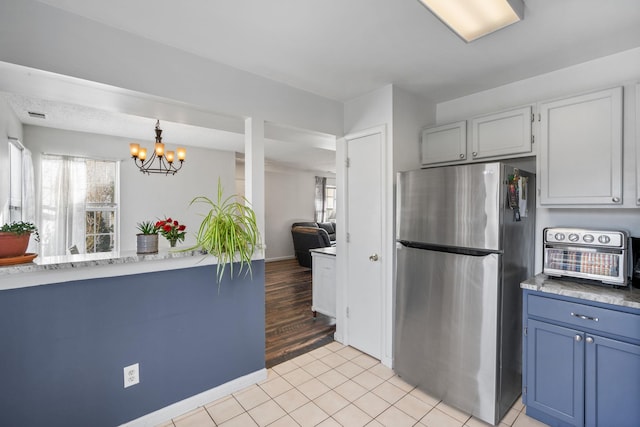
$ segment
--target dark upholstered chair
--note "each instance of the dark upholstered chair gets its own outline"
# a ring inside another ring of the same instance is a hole
[[[328,234],[331,242],[335,244],[336,236],[336,227],[335,223],[329,222],[320,223],[312,222],[296,222],[292,224],[292,228],[298,226],[321,228],[325,230]]]
[[[296,258],[301,266],[312,268],[312,259],[310,249],[326,247],[331,246],[331,242],[327,231],[323,228],[307,226],[294,225],[291,230]]]

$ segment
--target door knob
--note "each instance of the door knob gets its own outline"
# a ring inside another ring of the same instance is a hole
[[[369,256],[369,260],[373,262],[378,261],[379,257],[378,258],[378,254],[374,254],[376,253],[373,254]]]
[[[580,335],[575,335],[575,341],[577,342],[581,342],[582,340],[582,336]]]
[[[586,342],[590,344],[594,342],[594,339],[591,337],[587,337],[586,340]]]

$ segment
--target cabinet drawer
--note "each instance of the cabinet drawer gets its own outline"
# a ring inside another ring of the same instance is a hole
[[[535,316],[570,325],[580,328],[603,332],[629,338],[635,341],[640,340],[640,315],[587,305],[533,295],[528,295],[526,308],[529,316]]]

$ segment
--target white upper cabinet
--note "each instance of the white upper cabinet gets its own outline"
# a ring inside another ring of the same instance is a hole
[[[421,161],[423,165],[427,165],[446,162],[460,161],[466,159],[466,120],[458,122],[426,129],[422,130],[421,141]]]
[[[519,155],[532,152],[532,110],[531,106],[496,113],[475,117],[470,120],[471,134],[471,159],[475,160],[508,155]]]
[[[541,205],[567,205],[571,206],[622,205],[622,87],[615,88],[559,100],[543,102],[538,105],[539,117],[539,169],[540,201]]]

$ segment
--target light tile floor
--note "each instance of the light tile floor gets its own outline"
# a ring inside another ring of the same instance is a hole
[[[192,411],[165,423],[161,427],[239,427],[262,426],[279,427],[299,426],[340,427],[380,426],[397,427],[409,426],[428,427],[479,427],[487,424],[442,402],[407,384],[377,360],[351,347],[346,347],[336,342],[327,345],[268,369],[268,378],[264,381]],[[500,423],[499,427],[542,427],[546,425],[525,415],[519,398]]]

